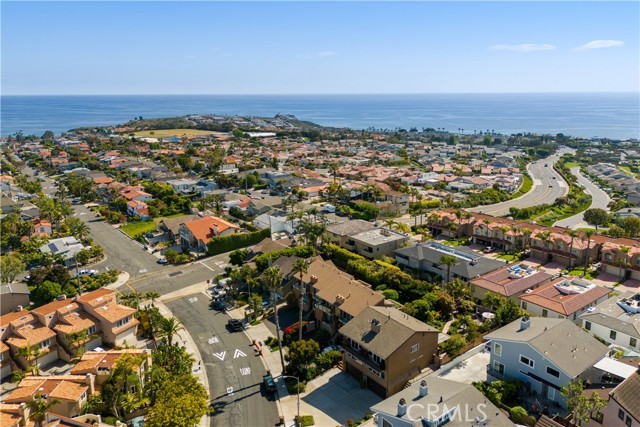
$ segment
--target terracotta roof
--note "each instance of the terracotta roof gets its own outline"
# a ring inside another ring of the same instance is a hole
[[[58,385],[49,395],[50,398],[55,399],[74,401],[78,401],[82,396],[85,393],[89,390],[89,387],[85,385],[81,385],[77,383],[68,381],[61,381]]]
[[[124,197],[129,200],[131,200],[137,197],[141,196],[145,196],[152,197],[152,195],[146,192],[142,191],[134,190],[130,190],[132,191],[122,191],[121,194]]]
[[[34,316],[27,311],[19,311],[17,312],[7,313],[7,314],[0,316],[0,326],[5,326],[11,323],[12,324],[22,318],[26,318],[18,323],[18,324],[26,322],[30,322],[34,320]]]
[[[22,418],[19,414],[19,405],[13,404],[0,403],[0,425],[4,427],[19,427],[21,422]]]
[[[64,332],[62,333],[66,334],[78,333],[96,325],[96,324],[90,317],[83,313],[72,312],[68,314],[60,319],[61,321],[53,327],[54,330]]]
[[[210,216],[205,216],[205,217],[189,222],[183,223],[185,227],[189,230],[196,240],[200,240],[206,244],[214,235],[214,229],[216,225],[219,234],[231,228],[238,229],[239,227],[234,224],[228,222],[216,217]]]
[[[67,308],[70,309],[78,308],[78,305],[71,299],[66,299],[58,301],[54,301],[32,310],[33,313],[38,314],[44,316],[51,314],[59,310],[63,309],[67,306],[71,306]],[[65,312],[68,310],[64,310]]]
[[[98,308],[94,312],[96,316],[101,317],[112,323],[122,319],[136,312],[135,308],[126,307],[126,306],[114,303],[110,303]]]
[[[36,395],[45,395],[54,399],[75,401],[79,400],[83,393],[87,392],[89,388],[85,385],[86,378],[84,375],[80,376],[72,375],[62,375],[63,376],[40,377],[27,377],[20,382],[17,388],[6,397],[5,401],[9,403],[17,403],[30,401]]]
[[[112,178],[108,177],[94,177],[93,179],[94,183],[99,184],[109,184],[113,182],[114,181]]]
[[[115,291],[108,289],[104,288],[100,288],[91,292],[83,294],[76,299],[79,302],[85,302],[91,305],[100,305],[96,304],[96,300],[102,297],[103,299],[97,302],[102,304],[104,300],[115,300]]]
[[[54,331],[44,326],[28,325],[14,330],[14,334],[10,336],[11,337],[5,341],[8,343],[19,348],[25,347],[28,345],[35,345],[44,341],[55,337],[56,335]]]
[[[97,352],[93,351],[85,352],[82,356],[80,361],[73,368],[70,373],[74,375],[82,375],[88,373],[97,373],[97,367],[105,367],[112,368],[117,360],[124,354],[141,355],[150,354],[150,350],[140,349],[125,349],[123,350],[112,350]]]
[[[559,291],[555,285],[571,278],[559,278],[551,282],[543,285],[529,293],[522,294],[519,298],[529,303],[534,304],[560,314],[567,316],[577,312],[583,308],[588,306],[611,292],[611,289],[601,286],[596,286],[581,293],[565,294]]]

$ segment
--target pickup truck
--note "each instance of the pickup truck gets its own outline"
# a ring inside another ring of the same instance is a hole
[[[272,394],[276,392],[276,385],[274,380],[271,374],[267,374],[263,376],[263,382],[265,389],[265,390],[268,394]]]

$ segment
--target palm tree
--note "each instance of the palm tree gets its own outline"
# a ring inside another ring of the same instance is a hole
[[[26,362],[30,365],[29,367],[35,371],[36,375],[40,374],[38,363],[38,359],[41,354],[40,350],[37,346],[33,346],[28,343],[25,347],[19,348],[17,352],[18,356],[24,358]],[[35,360],[35,364],[31,365],[31,360]]]
[[[503,242],[505,253],[507,249],[506,247],[507,245],[506,234],[510,229],[510,227],[505,225],[503,225],[499,227],[499,229],[501,233],[501,239],[504,243]]]
[[[458,209],[454,213],[457,220],[457,230],[456,237],[460,239],[461,224],[463,213],[462,211]]]
[[[173,341],[173,336],[176,335],[180,336],[179,332],[184,329],[183,325],[178,319],[174,317],[168,318],[163,318],[160,324],[160,335],[167,338],[168,345],[171,346]]]
[[[544,242],[545,251],[546,255],[546,260],[550,259],[549,258],[550,252],[549,244],[551,241],[551,237],[550,237],[552,233],[549,229],[544,231],[540,232],[535,236]]]
[[[305,286],[303,280],[303,275],[308,272],[309,266],[305,259],[300,258],[296,260],[292,269],[292,274],[299,274],[300,286],[299,311],[299,316],[298,341],[302,340],[302,330],[303,312],[304,296],[306,291]]]
[[[71,333],[68,335],[68,339],[75,345],[76,349],[76,358],[80,358],[84,352],[86,343],[89,339],[89,334],[87,329],[84,329],[83,331]]]
[[[569,269],[571,269],[572,265],[573,250],[573,246],[575,238],[577,238],[579,233],[576,231],[570,229],[566,231],[566,233],[571,239],[570,243],[569,260]]]
[[[586,275],[587,271],[587,266],[589,258],[590,249],[591,241],[591,237],[595,232],[595,230],[589,229],[590,230],[585,230],[584,233],[583,237],[587,240],[587,247],[584,258],[584,270],[583,274]]]
[[[83,222],[80,218],[76,217],[71,217],[66,219],[65,223],[70,233],[79,240],[83,240],[89,236],[90,230],[86,223]]]
[[[620,251],[623,255],[624,253],[624,258],[619,258],[617,262],[620,268],[620,272],[621,280],[625,279],[624,278],[624,274],[626,273],[626,269],[630,264],[627,259],[629,253],[631,249],[630,247],[626,246],[622,246],[620,247]]]
[[[161,295],[156,291],[148,291],[144,296],[145,298],[150,300],[151,301],[151,305],[154,306],[154,303],[156,299],[160,298]]]
[[[49,412],[50,408],[60,402],[56,400],[47,401],[42,395],[38,394],[33,401],[27,402],[26,405],[29,410],[29,420],[34,422],[35,427],[41,427],[43,423],[46,419],[46,413]]]
[[[275,297],[277,288],[282,284],[282,274],[278,267],[268,267],[265,271],[262,277],[265,285],[268,287],[271,292],[272,298],[272,303],[274,307],[274,316],[276,328],[276,332],[283,373],[285,371],[285,367],[280,331],[278,310],[276,303],[276,297]]]
[[[447,272],[447,283],[451,282],[450,281],[450,279],[451,267],[453,266],[457,263],[457,259],[455,256],[449,255],[444,255],[440,258],[439,262],[439,266],[446,266]]]
[[[523,245],[523,253],[526,252],[528,246],[530,242],[530,237],[532,233],[532,230],[526,227],[525,227],[521,229],[521,232],[524,238]]]
[[[396,221],[390,218],[384,221],[384,226],[390,229],[392,229],[396,223]]]

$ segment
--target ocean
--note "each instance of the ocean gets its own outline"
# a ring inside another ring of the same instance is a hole
[[[453,132],[496,131],[504,134],[527,133],[563,133],[567,135],[583,137],[604,137],[614,139],[640,138],[640,97],[638,93],[542,93],[538,94],[426,94],[404,95],[221,95],[85,96],[1,96],[0,135],[5,136],[21,131],[25,134],[41,135],[48,129],[57,134],[74,128],[122,124],[138,116],[146,118],[169,117],[191,114],[207,114],[272,117],[279,113],[296,115],[297,119],[309,121],[325,126],[359,129],[440,128]]]

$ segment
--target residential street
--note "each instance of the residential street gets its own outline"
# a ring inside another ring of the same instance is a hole
[[[274,426],[278,421],[278,412],[275,399],[265,396],[261,386],[263,376],[266,372],[263,364],[244,332],[231,332],[225,327],[230,317],[226,314],[208,308],[208,299],[202,292],[165,302],[166,305],[183,324],[196,342],[207,371],[212,405],[215,409],[215,414],[211,419],[211,426],[234,426],[241,427]]]
[[[600,208],[608,211],[608,205],[610,201],[609,195],[580,173],[580,167],[571,168],[571,173],[575,175],[579,184],[585,187],[586,193],[592,195],[592,203],[590,208]],[[589,225],[584,220],[584,212],[583,212],[568,218],[566,218],[555,223],[554,226],[564,227],[573,229],[589,227]]]
[[[530,163],[527,169],[533,181],[533,186],[531,190],[522,196],[501,203],[467,209],[470,211],[483,213],[495,216],[505,216],[509,214],[509,208],[513,207],[522,208],[539,205],[546,203],[551,204],[558,198],[567,194],[569,189],[568,185],[562,178],[553,168],[553,164],[556,163],[564,152],[562,151],[554,155],[547,158]]]

